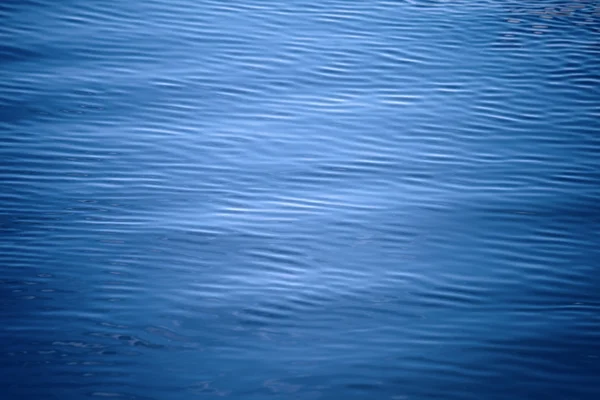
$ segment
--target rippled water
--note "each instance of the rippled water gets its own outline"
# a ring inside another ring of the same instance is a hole
[[[76,399],[92,397],[139,399],[395,399],[599,399],[600,395],[600,1],[448,1],[236,0],[230,1],[4,0],[0,6],[0,233],[0,390],[2,399]]]

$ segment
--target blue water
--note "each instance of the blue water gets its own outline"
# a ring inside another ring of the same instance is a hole
[[[149,0],[2,0],[0,12],[0,399],[55,400],[97,398],[176,400],[219,398],[253,400],[271,399],[512,400],[516,399],[597,400],[600,392],[600,1],[428,0],[384,1],[334,0]]]

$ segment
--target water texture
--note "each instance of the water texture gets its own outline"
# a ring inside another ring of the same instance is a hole
[[[174,0],[33,0],[0,2],[0,396],[3,400],[113,398],[149,400],[227,399],[582,400],[600,397],[600,1],[546,1]]]

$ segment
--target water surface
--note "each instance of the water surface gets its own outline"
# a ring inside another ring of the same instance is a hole
[[[384,399],[403,400],[600,399],[600,208],[600,1],[442,1],[242,0],[224,1],[10,0],[0,4],[0,323],[0,390],[3,399],[76,399],[110,397],[133,399]]]

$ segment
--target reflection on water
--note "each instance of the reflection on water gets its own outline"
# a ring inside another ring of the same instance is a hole
[[[94,397],[137,399],[397,399],[600,399],[600,302],[599,245],[599,63],[600,3],[596,1],[406,1],[344,2],[339,0],[270,2],[260,0],[210,1],[71,1],[3,2],[0,53],[0,220],[1,388],[4,399],[74,399]]]

